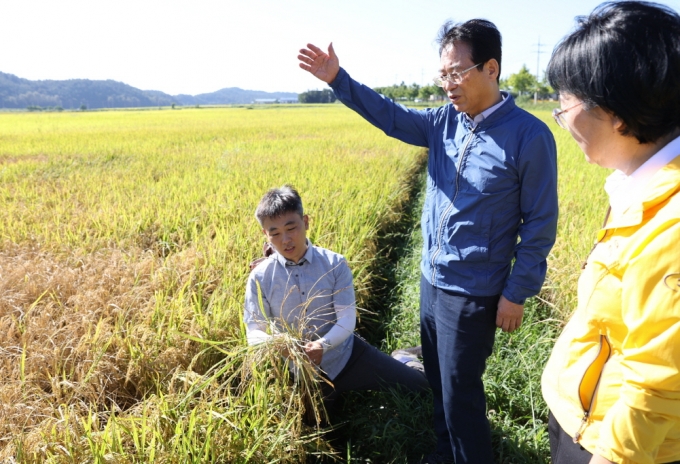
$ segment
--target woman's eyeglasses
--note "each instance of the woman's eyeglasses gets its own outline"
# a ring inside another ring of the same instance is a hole
[[[568,108],[563,110],[556,108],[553,110],[552,115],[558,125],[562,128],[568,130],[568,126],[564,117],[564,113],[585,103],[582,101]]]

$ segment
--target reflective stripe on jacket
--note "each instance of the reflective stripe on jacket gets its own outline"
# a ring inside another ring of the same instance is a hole
[[[640,201],[618,216],[612,216],[598,235],[598,241],[578,282],[578,307],[558,339],[542,376],[543,395],[551,411],[564,430],[572,436],[579,434],[579,442],[585,449],[618,463],[662,463],[680,460],[680,156],[653,175]],[[610,352],[606,359],[601,355],[604,342],[609,345]]]

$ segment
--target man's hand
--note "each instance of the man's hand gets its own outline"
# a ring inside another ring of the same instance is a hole
[[[323,357],[323,347],[321,343],[317,341],[311,341],[306,343],[304,347],[304,351],[311,361],[316,365],[320,365]]]
[[[523,314],[524,310],[523,305],[516,304],[511,302],[501,295],[498,305],[496,325],[505,332],[512,332],[518,328],[519,328],[522,322]]]
[[[280,355],[286,359],[288,359],[290,356],[290,352],[287,346],[286,345],[282,345],[279,349],[279,351]]]
[[[330,84],[336,77],[339,70],[339,60],[334,51],[332,43],[328,47],[328,54],[313,44],[307,44],[307,49],[301,49],[298,58],[300,61],[299,65],[302,69],[307,71],[319,79]]]

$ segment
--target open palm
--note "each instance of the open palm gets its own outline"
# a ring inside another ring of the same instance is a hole
[[[301,49],[298,58],[300,61],[299,65],[302,69],[307,71],[319,79],[327,83],[331,83],[335,78],[339,70],[339,60],[334,51],[332,43],[329,45],[328,54],[313,44],[307,44],[307,48]]]

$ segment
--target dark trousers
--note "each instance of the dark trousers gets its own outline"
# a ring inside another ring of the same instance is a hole
[[[354,335],[352,354],[346,365],[332,382],[332,386],[327,383],[322,383],[322,391],[325,401],[325,405],[328,410],[332,409],[335,401],[340,394],[347,391],[382,390],[389,388],[400,388],[411,391],[420,392],[429,389],[428,381],[420,371],[409,367],[377,349],[358,336]]]
[[[574,443],[572,437],[565,432],[551,413],[549,415],[549,437],[551,453],[551,458],[552,464],[588,464],[593,455],[577,443]],[[675,461],[669,464],[680,464],[680,461]]]
[[[486,415],[486,405],[482,378],[487,359],[492,352],[496,327],[495,322],[499,295],[488,297],[475,297],[438,289],[421,276],[420,312],[421,316],[421,338],[425,371],[434,395],[434,426],[437,437],[437,453],[446,456],[454,456],[456,464],[493,464],[490,427]]]

